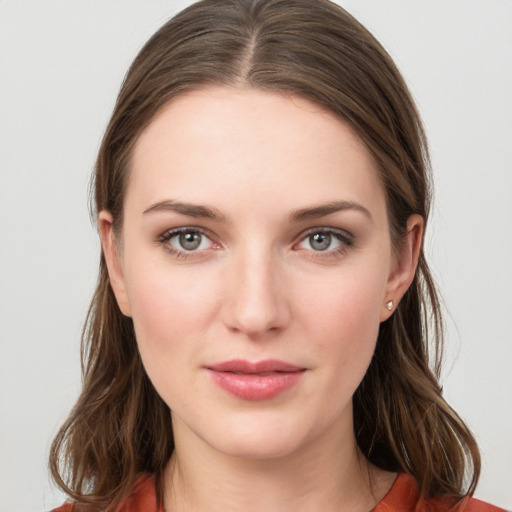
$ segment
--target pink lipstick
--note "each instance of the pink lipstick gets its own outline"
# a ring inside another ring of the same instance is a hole
[[[265,360],[254,363],[242,360],[232,360],[206,367],[214,382],[226,391],[240,398],[253,401],[270,399],[294,386],[301,378],[306,369],[278,360]]]

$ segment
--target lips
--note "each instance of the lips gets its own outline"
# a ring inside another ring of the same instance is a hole
[[[286,391],[299,382],[306,370],[286,362],[275,360],[265,360],[257,362],[251,362],[243,360],[232,360],[208,366],[207,369],[216,384],[229,393],[241,399],[253,401],[270,399]]]

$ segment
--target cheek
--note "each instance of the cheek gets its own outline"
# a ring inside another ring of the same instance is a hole
[[[179,272],[170,273],[168,269],[149,267],[137,268],[137,272],[130,275],[128,291],[137,343],[144,367],[155,388],[166,404],[173,410],[178,409],[183,413],[196,402],[181,399],[194,393],[197,385],[190,371],[199,366],[200,347],[204,343],[207,324],[206,319],[215,315],[213,302],[204,285],[199,280],[182,278]]]
[[[302,281],[301,289],[294,292],[300,298],[301,317],[309,318],[312,323],[317,319],[319,326],[323,325],[328,338],[343,333],[352,333],[356,338],[368,330],[375,332],[380,322],[380,316],[386,288],[387,276],[387,267],[373,267],[363,264],[361,269],[355,266],[344,269],[338,273],[325,276],[316,276],[312,279]]]
[[[318,312],[317,318],[323,325],[322,333],[317,337],[319,350],[329,354],[331,367],[341,369],[340,373],[346,377],[351,374],[362,378],[370,361],[374,351],[380,323],[378,315],[379,309],[373,296],[365,297],[348,295],[344,299],[337,302],[334,307],[327,307]]]
[[[133,273],[127,266],[127,289],[138,346],[149,376],[153,379],[155,372],[164,371],[167,375],[170,367],[182,365],[194,351],[207,329],[208,319],[215,316],[215,305],[212,295],[209,291],[213,289],[204,278],[190,279],[190,275],[163,264],[158,263],[153,265],[133,266]]]
[[[308,299],[302,301],[300,316],[304,319],[308,319],[307,325],[303,324],[301,328],[310,332],[308,338],[314,340],[318,356],[323,361],[327,360],[328,377],[334,385],[346,384],[353,392],[364,375],[373,355],[378,334],[387,273],[384,267],[373,270],[344,272],[320,286],[321,282],[317,281],[306,285],[302,295]]]

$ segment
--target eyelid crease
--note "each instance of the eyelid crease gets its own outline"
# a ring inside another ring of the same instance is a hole
[[[207,238],[213,243],[216,243],[212,239],[212,234],[207,230],[202,228],[191,226],[185,226],[183,227],[171,228],[162,233],[158,238],[158,242],[165,242],[169,240],[174,237],[183,233],[198,233]]]
[[[325,234],[329,234],[350,244],[354,244],[356,237],[349,232],[343,229],[336,228],[330,227],[314,227],[316,228],[311,228],[303,232],[299,237],[300,240],[304,240],[306,238],[310,236],[318,233]]]
[[[314,234],[321,233],[330,234],[342,240],[347,243],[351,244],[355,244],[355,236],[345,230],[331,227],[313,227],[302,232],[298,235],[297,240],[301,241]],[[194,226],[181,226],[183,227],[172,228],[167,230],[158,236],[158,241],[163,242],[167,241],[179,234],[186,232],[196,232],[206,237],[215,243],[212,239],[213,237],[212,233],[206,229]]]

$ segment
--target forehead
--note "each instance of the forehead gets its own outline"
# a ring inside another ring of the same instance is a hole
[[[137,201],[139,209],[168,197],[200,203],[223,202],[227,208],[242,204],[275,203],[291,209],[297,207],[297,202],[310,203],[341,200],[359,200],[380,207],[384,205],[384,194],[376,166],[368,150],[350,127],[336,116],[317,105],[300,97],[245,88],[241,89],[214,87],[184,94],[174,99],[162,109],[139,137],[132,156],[131,177],[126,201]]]

